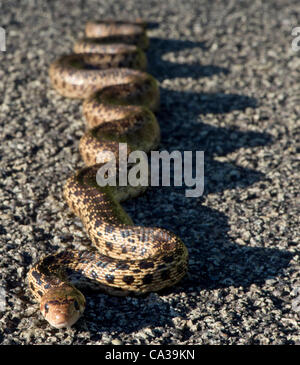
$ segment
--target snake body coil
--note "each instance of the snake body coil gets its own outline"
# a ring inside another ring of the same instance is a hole
[[[66,97],[85,99],[83,105],[83,112],[89,128],[80,140],[79,149],[86,166],[67,181],[64,188],[64,195],[71,210],[80,217],[89,236],[97,251],[91,250],[84,251],[68,250],[47,256],[34,265],[28,275],[29,285],[35,297],[39,302],[42,313],[49,323],[57,328],[73,326],[85,309],[85,298],[74,285],[97,287],[113,295],[139,294],[159,290],[177,283],[186,273],[188,264],[188,253],[186,247],[178,237],[173,233],[161,228],[135,226],[120,204],[123,200],[137,196],[146,189],[142,186],[110,186],[100,187],[96,181],[97,171],[104,164],[97,164],[97,157],[100,153],[103,161],[108,151],[118,158],[118,147],[120,142],[127,143],[129,152],[137,150],[148,152],[157,147],[160,139],[159,126],[153,113],[159,106],[159,91],[155,78],[144,72],[146,65],[144,53],[137,47],[146,48],[148,43],[145,31],[145,25],[141,22],[132,23],[108,21],[95,23],[89,22],[86,27],[86,38],[77,42],[74,48],[75,54],[63,57],[51,64],[49,72],[52,83],[56,90]]]

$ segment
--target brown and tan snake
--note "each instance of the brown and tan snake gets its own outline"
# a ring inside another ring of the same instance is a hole
[[[96,181],[97,170],[104,164],[96,164],[99,153],[110,150],[117,158],[119,142],[128,143],[128,152],[141,150],[147,153],[158,146],[160,139],[160,128],[153,113],[159,106],[159,90],[156,80],[146,72],[146,58],[143,51],[148,45],[148,39],[145,32],[145,24],[140,21],[132,22],[102,21],[86,23],[86,38],[79,40],[75,45],[73,54],[62,57],[51,64],[49,74],[53,87],[61,94],[67,97],[84,99],[83,112],[89,128],[81,139],[79,147],[80,153],[87,167],[80,170],[65,183],[64,196],[71,210],[81,219],[88,234],[97,251],[92,249],[84,251],[66,250],[45,257],[32,267],[28,275],[29,285],[35,298],[39,301],[42,314],[51,325],[57,328],[71,327],[83,313],[85,306],[85,297],[74,285],[96,287],[114,295],[141,294],[152,291],[157,291],[177,283],[186,274],[188,266],[188,251],[181,239],[171,232],[161,228],[136,226],[119,203],[126,199],[137,196],[146,189],[142,186],[112,186],[100,187]]]

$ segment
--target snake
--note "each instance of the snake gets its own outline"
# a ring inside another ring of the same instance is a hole
[[[80,289],[87,287],[99,290],[111,295],[142,295],[146,293],[159,291],[176,284],[184,277],[188,269],[188,250],[180,238],[172,232],[163,228],[139,226],[135,225],[120,203],[126,200],[134,198],[145,192],[146,186],[115,185],[98,186],[97,173],[113,156],[118,157],[120,143],[128,143],[128,154],[133,151],[141,150],[147,153],[158,147],[160,140],[160,128],[154,113],[159,109],[159,89],[157,81],[146,71],[146,58],[144,52],[148,45],[145,23],[139,20],[133,22],[110,20],[105,21],[87,22],[85,30],[86,37],[76,42],[73,54],[63,55],[49,66],[49,76],[54,89],[65,97],[83,100],[82,110],[87,127],[79,143],[79,151],[85,165],[66,181],[63,190],[63,194],[69,208],[82,222],[92,244],[87,250],[66,249],[45,256],[32,266],[28,274],[28,285],[35,299],[39,302],[42,315],[54,328],[69,328],[75,324],[85,310],[86,300]],[[129,171],[135,166],[128,165]]]

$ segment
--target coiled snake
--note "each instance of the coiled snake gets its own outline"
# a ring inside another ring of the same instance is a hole
[[[155,79],[145,72],[146,58],[142,50],[148,45],[144,24],[140,21],[128,22],[102,21],[97,23],[89,22],[86,26],[86,38],[77,42],[74,48],[74,54],[65,56],[51,64],[49,71],[51,82],[57,91],[67,97],[84,99],[83,112],[89,128],[80,140],[79,149],[86,166],[65,182],[64,195],[71,210],[80,217],[93,244],[98,249],[82,251],[67,250],[46,256],[33,266],[28,274],[29,285],[35,298],[39,301],[42,314],[51,325],[57,328],[72,326],[83,313],[85,306],[85,297],[74,285],[86,285],[99,288],[112,295],[140,294],[161,289],[177,283],[186,273],[188,264],[188,253],[186,247],[176,235],[162,228],[135,226],[130,218],[120,205],[121,201],[138,195],[146,189],[142,186],[110,186],[100,187],[96,181],[97,170],[103,165],[97,164],[97,155],[102,152],[102,164],[106,161],[104,151],[111,151],[117,157],[119,142],[128,143],[128,152],[138,150],[148,152],[157,147],[160,139],[159,126],[153,113],[159,106],[159,90]]]

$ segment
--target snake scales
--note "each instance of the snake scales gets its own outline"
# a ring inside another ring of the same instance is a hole
[[[52,84],[57,91],[67,97],[84,99],[83,111],[88,127],[79,144],[80,153],[87,167],[80,170],[65,183],[64,195],[71,210],[81,219],[88,234],[97,251],[92,249],[84,251],[66,250],[46,256],[33,266],[28,274],[29,285],[35,298],[39,301],[42,314],[51,325],[57,328],[71,327],[83,313],[85,306],[85,297],[74,285],[86,285],[99,288],[112,295],[140,294],[161,289],[175,284],[185,275],[188,265],[188,253],[186,247],[176,235],[162,228],[135,226],[120,204],[124,200],[138,195],[144,191],[145,187],[98,186],[96,182],[97,171],[101,165],[96,163],[98,152],[111,151],[117,157],[119,142],[127,142],[129,151],[140,150],[147,152],[157,147],[160,139],[159,126],[153,113],[159,106],[159,90],[155,79],[145,72],[146,58],[142,49],[147,49],[148,41],[145,31],[145,24],[139,21],[131,22],[102,21],[97,23],[89,22],[86,26],[86,38],[79,40],[74,46],[74,54],[62,57],[50,65],[49,73]]]

